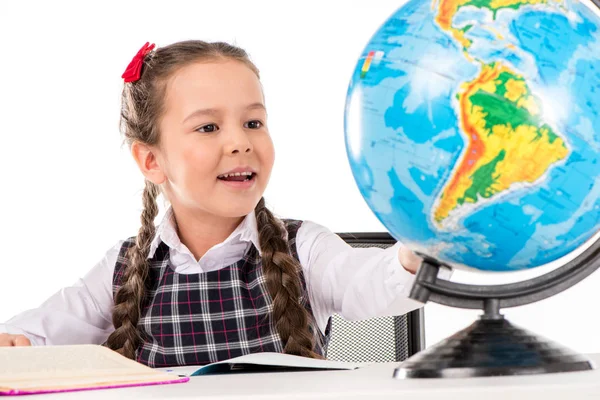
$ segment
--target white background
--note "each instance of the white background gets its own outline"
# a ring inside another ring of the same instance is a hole
[[[261,71],[276,154],[275,170],[265,196],[272,210],[281,217],[311,219],[336,231],[380,231],[385,229],[368,208],[355,185],[346,156],[343,127],[343,112],[349,77],[366,43],[382,22],[402,3],[398,0],[356,1],[199,1],[72,1],[27,1],[0,1],[0,124],[1,218],[0,323],[20,312],[39,305],[45,298],[84,275],[117,240],[134,235],[138,229],[143,180],[118,132],[119,101],[122,82],[120,76],[135,53],[147,40],[160,46],[183,39],[225,40],[246,48]],[[580,352],[600,352],[597,305],[600,301],[600,273],[596,273],[576,286],[552,298],[530,305],[504,311],[514,323],[556,340]],[[428,346],[470,324],[478,313],[431,304],[425,306]],[[531,273],[508,276],[469,274],[458,270],[453,279],[468,282],[518,281]],[[536,275],[549,268],[533,270]]]

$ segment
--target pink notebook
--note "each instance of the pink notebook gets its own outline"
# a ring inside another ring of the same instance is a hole
[[[167,384],[188,382],[189,378],[167,373],[153,369],[126,358],[105,347],[94,345],[70,345],[64,346],[17,347],[0,347],[0,396],[28,395],[35,394],[104,389]]]

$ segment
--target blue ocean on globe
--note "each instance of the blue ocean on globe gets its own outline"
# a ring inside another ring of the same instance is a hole
[[[585,244],[600,228],[600,10],[590,1],[558,0],[411,0],[399,8],[379,29],[369,41],[357,63],[348,90],[345,114],[345,135],[347,155],[357,186],[371,210],[396,239],[419,251],[454,267],[507,272],[537,267],[556,260]]]

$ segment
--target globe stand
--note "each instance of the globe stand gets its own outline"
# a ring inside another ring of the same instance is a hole
[[[574,259],[558,269],[536,278],[516,283],[488,286],[467,285],[443,280],[437,278],[440,267],[448,267],[433,258],[421,255],[424,259],[410,294],[411,298],[424,303],[428,301],[460,308],[483,309],[483,314],[473,324],[435,345],[412,356],[395,369],[394,377],[398,379],[409,378],[459,378],[480,376],[518,375],[588,370],[596,369],[592,361],[560,345],[512,324],[499,313],[501,308],[514,307],[538,301],[556,294],[574,285],[600,267],[600,239]]]

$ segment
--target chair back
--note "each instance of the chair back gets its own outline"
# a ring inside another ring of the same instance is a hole
[[[350,362],[391,362],[402,361],[425,348],[424,329],[424,313],[422,308],[404,315],[374,318],[361,321],[349,321],[336,314],[331,317],[331,326],[326,353],[326,357],[330,360]],[[396,241],[388,232],[369,232],[367,233],[337,233],[340,237],[353,247],[375,247],[386,248],[395,245]]]

